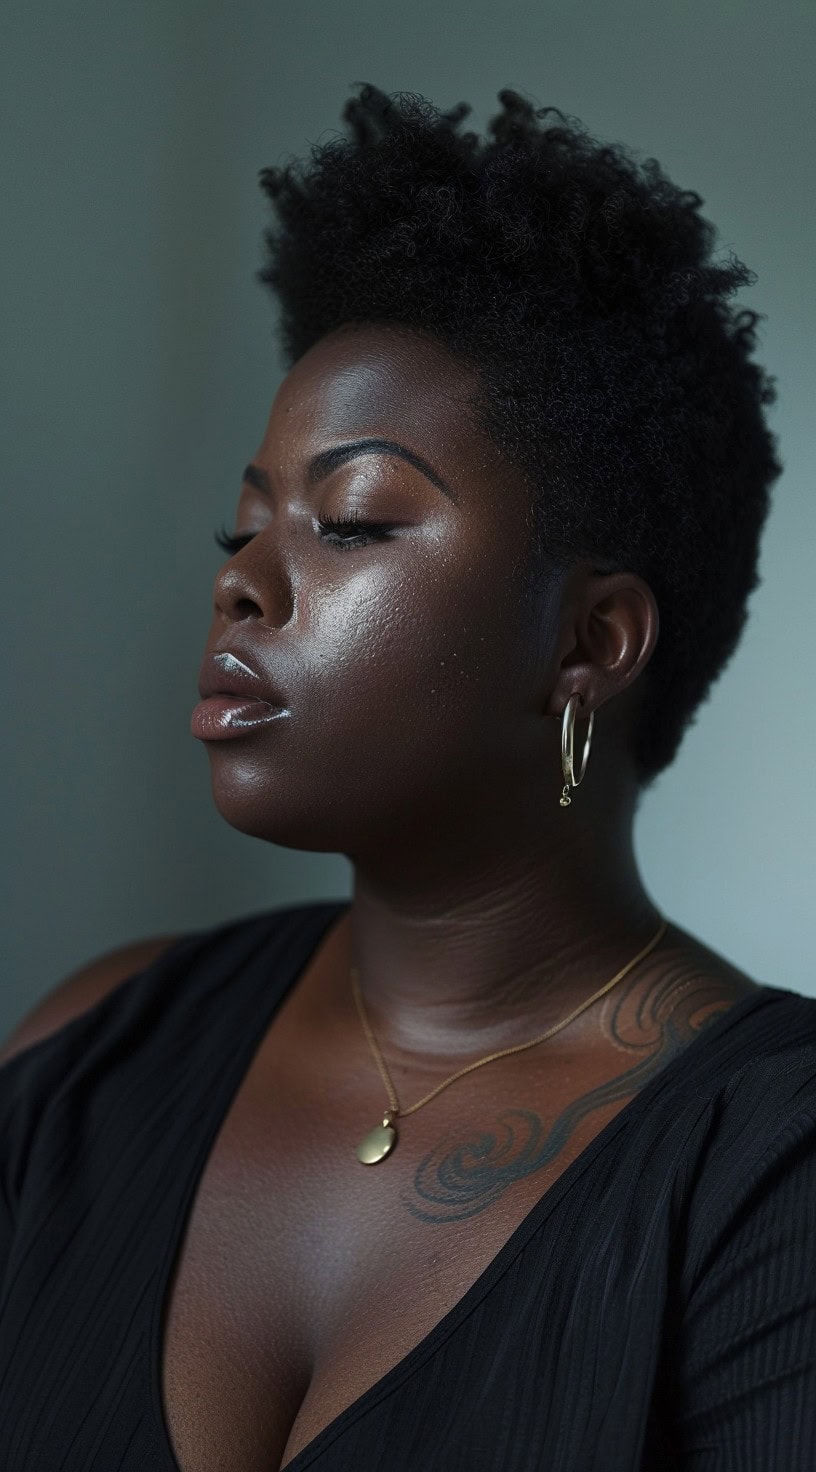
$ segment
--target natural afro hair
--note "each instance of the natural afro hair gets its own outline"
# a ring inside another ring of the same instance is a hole
[[[390,323],[432,334],[477,370],[479,424],[531,488],[531,546],[538,568],[588,557],[605,571],[630,570],[646,579],[661,612],[659,640],[646,670],[632,753],[641,787],[672,762],[687,725],[731,656],[744,629],[748,596],[758,585],[759,538],[770,504],[770,486],[783,470],[761,408],[776,401],[775,381],[751,361],[758,313],[733,310],[726,299],[757,278],[733,255],[713,261],[714,226],[700,214],[701,196],[672,184],[653,157],[641,162],[624,144],[602,145],[579,122],[553,107],[535,108],[515,90],[502,89],[487,141],[458,127],[471,108],[463,102],[444,113],[414,93],[388,94],[359,82],[342,112],[351,132],[311,146],[310,160],[260,170],[261,187],[274,205],[278,225],[264,231],[266,258],[256,276],[278,296],[283,357],[289,366],[326,333],[350,323]]]

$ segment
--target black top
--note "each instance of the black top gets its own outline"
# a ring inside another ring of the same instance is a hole
[[[816,1001],[766,986],[720,1015],[633,1098],[539,1199],[475,1283],[419,1344],[310,1442],[289,1464],[295,1472],[668,1472],[812,1472],[816,1465]],[[178,1472],[162,1416],[159,1370],[161,1312],[189,1207],[220,1125],[281,1000],[347,901],[281,907],[186,935],[85,1013],[0,1066],[0,1454],[3,1472]]]

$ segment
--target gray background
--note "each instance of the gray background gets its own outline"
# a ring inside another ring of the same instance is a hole
[[[677,183],[700,191],[722,238],[760,277],[740,302],[764,313],[758,357],[778,379],[779,403],[770,413],[785,465],[763,546],[762,575],[745,638],[669,770],[642,802],[636,838],[645,880],[662,909],[762,980],[816,994],[809,932],[814,899],[812,563],[816,514],[811,478],[814,371],[814,68],[816,13],[812,0],[548,3],[299,3],[80,3],[6,1],[2,69],[3,482],[7,490],[3,547],[9,665],[3,696],[9,874],[5,886],[2,1033],[69,970],[110,947],[150,934],[180,931],[294,900],[348,895],[351,871],[345,859],[277,849],[229,829],[211,803],[207,752],[187,732],[219,555],[211,532],[232,517],[242,467],[258,444],[280,373],[271,302],[255,280],[267,210],[256,171],[335,129],[353,81],[421,92],[443,107],[466,98],[481,129],[505,84],[581,118],[596,135],[656,156]]]

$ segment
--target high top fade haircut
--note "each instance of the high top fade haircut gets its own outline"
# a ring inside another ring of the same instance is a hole
[[[750,360],[759,313],[731,307],[727,299],[758,278],[737,258],[712,259],[716,228],[699,213],[702,197],[671,182],[653,157],[641,161],[624,144],[604,145],[556,107],[536,107],[509,87],[498,93],[501,110],[488,124],[488,139],[458,127],[472,109],[464,101],[445,113],[421,96],[358,83],[342,114],[348,132],[311,146],[309,159],[260,170],[261,187],[273,205],[277,224],[264,231],[264,267],[256,275],[278,298],[280,340],[287,368],[327,333],[351,323],[393,324],[431,334],[478,372],[475,422],[523,476],[530,489],[531,570],[542,572],[588,557],[601,572],[627,570],[642,576],[653,590],[660,612],[659,639],[646,669],[632,752],[641,789],[672,762],[685,731],[739,642],[758,575],[759,542],[773,483],[782,470],[762,409],[776,400],[775,381]]]

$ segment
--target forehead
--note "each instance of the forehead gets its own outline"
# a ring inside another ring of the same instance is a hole
[[[365,324],[345,327],[322,338],[298,360],[282,382],[272,405],[262,448],[268,459],[278,462],[283,472],[293,460],[303,460],[332,444],[351,438],[380,437],[398,440],[429,460],[455,488],[472,484],[473,475],[509,475],[510,467],[475,421],[471,401],[479,388],[476,372],[431,336],[390,325]]]

